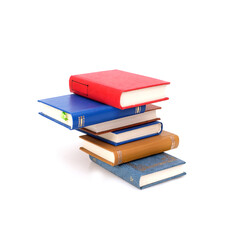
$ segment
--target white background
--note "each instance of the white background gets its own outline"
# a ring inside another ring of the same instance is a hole
[[[7,239],[184,239],[240,239],[239,220],[240,213],[239,202],[240,167],[239,144],[239,96],[240,64],[239,1],[150,1],[90,1],[0,1],[0,52],[1,106],[0,205],[0,239]],[[158,113],[162,120],[165,129],[179,135],[180,141],[179,148],[168,153],[187,161],[187,176],[143,190],[139,190],[90,162],[86,154],[79,151],[81,144],[78,132],[66,129],[38,115],[38,99],[68,94],[68,80],[70,75],[111,69],[119,69],[165,80],[172,82],[168,89],[170,100],[161,104],[162,108]]]

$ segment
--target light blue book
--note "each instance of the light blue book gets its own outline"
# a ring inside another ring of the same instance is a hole
[[[158,135],[162,132],[163,128],[163,124],[162,123],[158,121],[147,123],[136,126],[127,128],[120,130],[109,132],[99,135],[92,134],[83,130],[84,129],[79,129],[77,130],[98,139],[113,145],[117,146],[130,142],[150,137]]]
[[[89,156],[92,161],[109,171],[123,179],[139,189],[143,189],[166,181],[182,176],[186,174],[184,171],[184,166],[185,162],[164,152],[162,153],[143,158],[116,166],[112,166],[90,155]]]

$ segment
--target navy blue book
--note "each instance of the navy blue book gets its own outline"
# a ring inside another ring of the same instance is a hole
[[[79,129],[77,130],[98,139],[113,145],[117,146],[130,142],[158,135],[162,132],[163,128],[163,124],[162,123],[158,121],[148,123],[139,125],[132,127],[127,128],[120,130],[105,133],[100,135],[96,135],[85,131],[83,129]]]
[[[74,94],[67,95],[56,97],[40,100],[37,101],[41,103],[42,110],[39,114],[70,129],[76,129],[112,120],[145,112],[146,106],[141,106],[122,110],[90,99]]]
[[[185,162],[175,157],[163,152],[163,153],[158,154],[143,158],[116,166],[112,166],[90,155],[89,156],[91,160],[107,170],[118,176],[124,180],[128,182],[139,189],[143,189],[166,181],[182,176],[186,174],[183,169]]]

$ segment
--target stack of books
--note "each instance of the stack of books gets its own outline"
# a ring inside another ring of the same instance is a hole
[[[79,137],[83,140],[83,146],[79,147],[83,152],[87,153],[92,161],[138,188],[142,189],[186,174],[183,169],[185,162],[164,152],[178,147],[179,141],[179,137],[175,134],[163,130],[163,125],[157,115],[157,111],[161,108],[153,104],[154,103],[169,99],[165,95],[165,90],[169,82],[118,70],[105,71],[71,76],[69,80],[70,94],[62,96],[40,100],[41,108],[40,114],[45,117],[72,130],[73,129],[85,134]]]

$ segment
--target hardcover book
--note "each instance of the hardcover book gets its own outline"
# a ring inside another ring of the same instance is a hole
[[[113,166],[119,165],[128,162],[141,158],[160,153],[177,147],[179,143],[179,139],[177,135],[166,131],[161,131],[163,132],[159,135],[143,139],[117,146],[114,146],[110,144],[97,139],[87,135],[81,136],[79,137],[84,140],[83,145],[80,149],[90,155],[97,158],[102,161]]]
[[[106,104],[120,109],[124,109],[148,104],[150,103],[162,101],[168,99],[165,94],[165,89],[169,82],[136,74],[131,73],[118,70],[110,70],[108,71],[104,71],[84,74],[74,75],[70,77],[69,82],[70,91],[77,94]]]
[[[100,166],[111,172],[139,189],[143,189],[166,181],[182,176],[186,174],[184,171],[184,166],[185,162],[177,158],[166,153],[159,153],[161,154],[154,155],[136,160],[129,163],[127,163],[117,166],[112,166],[90,155],[89,156],[91,160]]]
[[[146,106],[142,106],[131,108],[125,110],[121,110],[116,108],[75,94],[67,95],[39,100],[42,109],[39,114],[66,127],[70,129],[74,129],[81,128],[99,123],[129,116],[145,112]]]
[[[157,110],[161,108],[159,107],[151,104],[147,104],[149,105],[146,105],[145,112],[129,116],[116,119],[92,125],[82,128],[80,129],[87,133],[92,134],[98,135],[103,134],[109,132],[120,130],[127,128],[136,126],[147,123],[153,122],[157,120],[160,120],[160,118],[157,118],[156,111]],[[120,110],[123,111],[125,110]]]
[[[162,123],[158,121],[154,121],[156,122],[152,122],[144,124],[115,131],[106,133],[99,135],[89,133],[81,129],[77,130],[98,139],[113,145],[116,146],[142,139],[158,135],[162,132]]]

